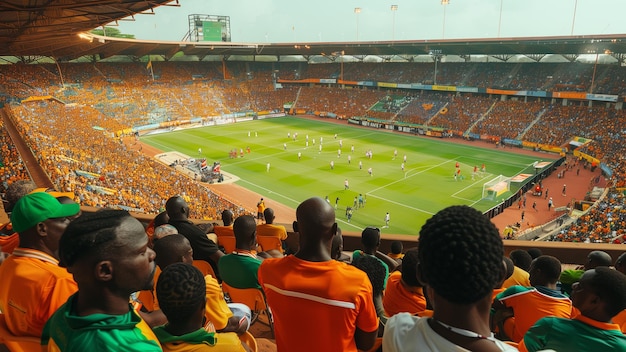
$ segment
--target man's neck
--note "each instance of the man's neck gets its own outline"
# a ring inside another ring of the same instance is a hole
[[[294,256],[298,258],[306,261],[315,262],[322,262],[331,261],[332,259],[328,252],[318,248],[303,248],[301,247],[299,251]]]
[[[86,316],[96,314],[121,315],[128,313],[130,309],[129,306],[129,302],[130,294],[124,296],[120,295],[114,294],[107,289],[101,287],[85,288],[79,286],[79,292],[77,293],[73,309],[78,316]]]

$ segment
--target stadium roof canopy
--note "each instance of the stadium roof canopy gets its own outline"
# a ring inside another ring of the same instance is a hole
[[[336,57],[346,55],[357,57],[374,56],[382,57],[428,55],[481,55],[496,56],[505,59],[517,55],[525,55],[539,60],[543,56],[553,54],[574,57],[584,54],[611,54],[623,62],[626,52],[626,34],[610,35],[508,38],[432,40],[419,40],[356,42],[267,43],[201,42],[175,42],[138,40],[97,36],[89,33],[92,29],[122,20],[133,20],[136,14],[153,14],[155,8],[163,5],[178,6],[178,1],[168,0],[133,1],[126,0],[9,0],[0,2],[0,56],[48,56],[62,61],[75,59],[84,56],[91,56],[101,59],[117,55],[140,57],[147,55],[161,55],[167,60],[179,52],[201,58],[208,56],[272,56],[278,59],[287,56],[300,56],[306,59],[315,56]]]

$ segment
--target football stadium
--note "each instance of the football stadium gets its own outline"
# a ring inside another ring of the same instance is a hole
[[[0,211],[0,343],[0,351],[68,350],[96,340],[111,351],[140,335],[138,350],[173,350],[205,344],[235,351],[346,351],[413,350],[413,345],[429,350],[450,350],[451,345],[477,351],[485,340],[504,350],[536,350],[535,322],[546,315],[570,319],[573,303],[584,320],[616,325],[617,346],[626,347],[626,307],[623,298],[610,301],[619,314],[595,315],[569,295],[591,274],[614,284],[625,277],[605,278],[624,270],[626,229],[624,139],[626,120],[626,34],[575,35],[576,7],[570,35],[501,37],[502,1],[497,37],[459,39],[446,34],[446,13],[451,1],[442,0],[443,29],[439,39],[409,39],[396,22],[400,5],[385,5],[392,23],[383,40],[367,40],[365,4],[354,9],[356,40],[297,40],[296,24],[286,31],[288,40],[236,41],[241,32],[234,14],[188,14],[176,20],[188,26],[183,40],[136,39],[118,24],[146,15],[185,9],[185,0],[123,1],[33,1],[0,2],[0,190],[4,207]],[[465,325],[434,310],[434,302],[470,307],[477,302],[442,291],[441,276],[452,280],[443,261],[470,268],[455,276],[463,292],[482,290],[462,283],[474,277],[500,303],[518,318],[479,326]],[[523,329],[513,324],[523,319],[509,304],[507,284],[544,289],[568,302],[567,313],[544,312]],[[83,318],[99,313],[134,321],[116,340],[101,328],[88,331],[61,324],[61,313]],[[426,330],[444,340],[437,348],[401,336],[394,311],[431,319]],[[393,293],[393,273],[405,292],[420,292],[423,303],[417,311],[385,301],[402,299]],[[297,329],[296,307],[321,326],[319,340],[338,335],[318,344]],[[513,260],[505,282],[487,266],[493,250]],[[538,285],[533,275],[555,261],[562,266],[555,280]],[[353,262],[319,272],[309,263]],[[609,350],[597,341],[579,343],[593,350]],[[255,259],[236,269],[233,256]],[[568,350],[567,344],[559,342],[538,349]],[[254,265],[253,286],[241,282]],[[348,314],[340,325],[329,314]],[[413,269],[404,274],[404,254]],[[496,244],[481,237],[498,233]],[[478,270],[495,276],[480,281]],[[241,302],[246,314],[230,305]],[[264,233],[279,237],[270,244]],[[428,257],[441,261],[429,268]],[[49,282],[44,290],[35,282]],[[27,317],[35,311],[39,322]]]

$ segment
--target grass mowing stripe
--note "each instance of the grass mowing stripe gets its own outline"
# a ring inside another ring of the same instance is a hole
[[[444,207],[457,204],[467,204],[484,211],[498,202],[482,200],[482,186],[489,178],[468,182],[474,166],[485,163],[490,174],[512,176],[527,168],[538,158],[529,156],[502,153],[500,149],[488,149],[454,144],[438,139],[418,138],[408,135],[335,124],[317,120],[286,117],[190,129],[141,137],[143,141],[166,151],[173,150],[196,158],[199,147],[209,162],[220,161],[223,170],[239,177],[241,186],[263,194],[273,193],[275,199],[291,207],[312,196],[329,197],[333,205],[337,198],[337,221],[357,230],[368,225],[384,225],[384,213],[390,212],[392,220],[386,233],[407,234],[415,235],[426,219]],[[352,205],[359,193],[369,198],[365,207],[354,211],[351,223],[345,222],[345,208]],[[452,176],[454,167],[451,161],[461,161],[461,168],[465,181],[455,182]],[[249,146],[252,153],[230,160],[227,153],[233,149],[245,149]],[[370,149],[374,152],[371,159],[365,157],[365,152]],[[401,162],[406,154],[405,172],[401,170]],[[343,142],[342,153],[338,158],[339,140]],[[345,191],[343,186],[346,177],[351,187]],[[366,172],[370,166],[373,170],[373,178]],[[319,151],[320,138],[323,138],[323,149]],[[271,172],[266,171],[267,162],[271,163]],[[306,134],[309,134],[309,148],[306,147]],[[398,157],[393,158],[394,149],[398,151]],[[352,145],[356,148],[354,153],[349,152]],[[292,139],[295,132],[299,133],[297,139]],[[249,204],[247,208],[254,209],[254,204]],[[332,160],[335,169],[329,168]],[[346,159],[351,155],[351,163]],[[364,166],[359,169],[359,161]]]

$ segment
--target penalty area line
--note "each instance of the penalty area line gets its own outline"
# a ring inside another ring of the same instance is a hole
[[[403,207],[417,211],[427,214],[432,215],[434,215],[434,213],[426,210],[414,207],[395,201],[383,197],[377,196],[375,195],[370,192],[369,192],[365,194],[371,197],[376,198],[377,198],[390,203]]]

